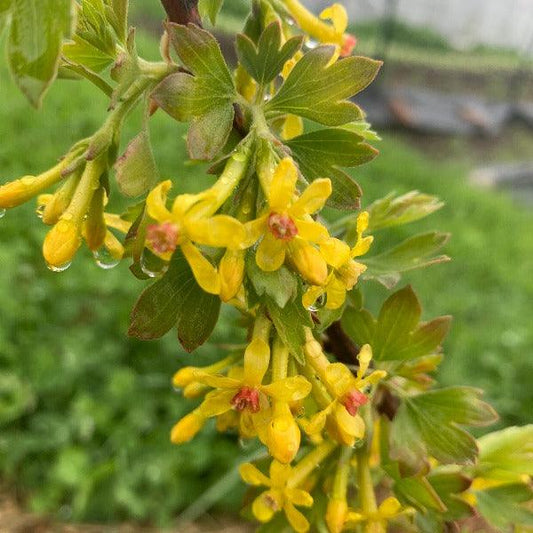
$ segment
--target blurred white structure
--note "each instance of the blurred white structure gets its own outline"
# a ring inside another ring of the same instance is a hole
[[[533,0],[396,0],[398,4],[397,12],[399,20],[417,26],[430,28],[448,39],[451,44],[459,48],[465,48],[479,44],[512,48],[522,52],[533,53]],[[347,7],[352,21],[380,19],[385,11],[389,0],[338,0]],[[308,5],[317,11],[333,2],[333,0],[303,0]]]

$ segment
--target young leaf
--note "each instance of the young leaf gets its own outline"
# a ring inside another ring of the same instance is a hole
[[[299,298],[289,302],[281,309],[275,301],[267,296],[266,301],[268,311],[277,331],[284,343],[289,349],[291,353],[300,364],[304,363],[304,356],[303,349],[305,342],[305,337],[304,326],[312,327],[312,323],[310,315],[302,306]]]
[[[448,261],[449,257],[445,255],[433,255],[444,246],[449,239],[449,233],[430,232],[414,236],[403,241],[398,245],[378,255],[360,259],[368,268],[363,276],[367,279],[374,279],[382,283],[388,288],[392,288],[400,280],[400,273]]]
[[[370,216],[369,227],[369,231],[373,231],[384,228],[407,224],[425,217],[440,209],[444,204],[435,196],[420,193],[417,191],[412,191],[400,196],[396,196],[392,193],[383,198],[377,200],[367,208]]]
[[[210,160],[223,148],[231,131],[234,117],[233,102],[236,94],[231,75],[216,40],[210,33],[191,24],[187,26],[169,24],[168,29],[174,46],[184,65],[193,75],[181,72],[165,78],[152,94],[153,99],[166,112],[179,121],[191,121],[188,136],[188,147],[191,158],[195,159]]]
[[[356,104],[347,100],[365,88],[375,78],[382,62],[366,58],[353,56],[330,64],[335,52],[334,46],[320,46],[305,54],[296,64],[277,94],[266,104],[265,109],[267,116],[273,116],[277,114],[294,114],[330,126],[339,126],[362,118],[362,112]]]
[[[529,502],[533,499],[533,492],[529,486],[524,484],[512,484],[488,489],[483,491],[474,491],[479,512],[490,524],[502,531],[508,530],[512,526],[520,526],[533,527],[533,512],[522,504]]]
[[[473,508],[459,496],[470,487],[472,480],[459,472],[437,472],[429,473],[427,479],[445,505],[446,511],[442,518],[447,521],[454,521],[471,516],[474,512]]]
[[[286,41],[281,47],[281,26],[279,21],[274,21],[264,30],[260,37],[257,46],[246,34],[237,34],[236,47],[238,57],[240,62],[246,70],[260,85],[264,86],[274,80],[281,72],[285,64],[301,47],[303,40],[302,36],[293,37]]]
[[[321,178],[330,178],[333,186],[333,192],[327,204],[339,209],[350,210],[358,208],[361,191],[358,185],[345,173],[336,167],[355,167],[370,161],[377,156],[378,151],[365,142],[362,137],[350,131],[338,128],[328,128],[304,134],[286,142],[306,178],[310,180]]]
[[[217,17],[222,7],[224,0],[199,0],[198,5],[199,13],[202,18],[208,17],[212,25],[215,25]]]
[[[504,481],[517,481],[524,475],[533,475],[533,424],[521,427],[511,427],[485,435],[478,440],[480,451],[478,464],[476,466],[476,475],[480,477]]]
[[[420,303],[410,285],[393,294],[386,300],[381,309],[377,320],[365,309],[358,310],[348,307],[341,322],[345,330],[358,345],[369,343],[372,347],[374,359],[378,361],[403,361],[410,360],[433,354],[438,350],[449,330],[451,317],[447,316],[440,317],[428,322],[419,323],[422,311]]]
[[[130,197],[137,197],[147,192],[159,179],[159,173],[152,149],[148,132],[145,128],[129,143],[124,154],[119,158],[115,164],[116,177],[120,189],[123,194]]]
[[[418,469],[427,457],[433,457],[441,463],[473,464],[478,452],[475,438],[459,426],[483,426],[493,423],[498,417],[492,408],[480,399],[481,391],[467,387],[451,387],[422,393],[418,395],[404,398],[391,426],[391,449],[393,457],[411,468]]]
[[[39,107],[46,91],[56,77],[58,69],[62,40],[70,36],[74,17],[74,2],[70,0],[17,0],[12,2],[11,17],[11,24],[7,49],[8,53],[8,60],[13,77],[20,89],[35,107]]]
[[[267,272],[262,270],[258,267],[253,254],[248,254],[246,265],[246,269],[247,275],[250,280],[257,295],[261,296],[265,295],[271,298],[282,309],[287,303],[295,298],[298,292],[298,286],[296,277],[291,273],[287,267],[283,266],[276,271],[272,272]]]

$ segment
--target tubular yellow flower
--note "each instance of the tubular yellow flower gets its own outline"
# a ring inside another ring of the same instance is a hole
[[[363,237],[363,233],[367,229],[369,222],[369,213],[361,212],[357,219],[357,239],[355,245],[351,250],[346,243],[334,238],[326,239],[320,243],[320,250],[326,261],[332,268],[325,285],[321,286],[311,286],[303,296],[302,301],[304,307],[308,308],[319,298],[326,294],[326,309],[336,309],[343,305],[346,298],[346,292],[352,289],[356,284],[361,274],[368,268],[363,264],[355,261],[354,258],[366,254],[373,240],[372,236]]]
[[[180,420],[177,424],[175,424],[171,431],[171,442],[175,444],[181,444],[190,441],[202,428],[205,424],[206,420],[199,411],[193,411]]]
[[[359,361],[359,367],[356,377],[343,363],[329,363],[321,351],[320,345],[313,339],[308,339],[305,350],[308,361],[313,366],[333,397],[331,403],[312,417],[309,423],[305,425],[306,433],[313,434],[322,431],[326,425],[331,436],[340,443],[349,446],[353,446],[356,440],[363,438],[365,431],[364,421],[358,413],[358,408],[368,402],[368,397],[361,391],[366,387],[376,383],[386,375],[385,371],[378,370],[365,377],[372,357],[371,347],[367,344],[362,347],[358,357]]]
[[[244,254],[244,250],[237,250],[227,249],[219,265],[220,281],[221,286],[220,295],[222,301],[227,302],[236,296],[243,282],[245,265]]]
[[[165,260],[169,260],[175,250],[179,245],[188,262],[199,285],[207,292],[214,294],[219,294],[221,290],[221,282],[219,272],[193,243],[233,249],[239,248],[245,240],[245,233],[244,226],[237,220],[226,215],[209,216],[209,212],[217,209],[217,203],[222,192],[213,193],[210,201],[204,195],[181,195],[176,198],[170,211],[166,206],[168,192],[173,184],[168,180],[161,183],[150,192],[147,198],[147,210],[150,217],[158,223],[147,227],[147,243],[153,252]]]
[[[310,215],[321,209],[331,193],[331,183],[329,179],[319,179],[310,184],[299,197],[295,197],[298,174],[297,169],[291,158],[284,158],[275,170],[267,192],[268,205],[264,213],[258,218],[246,224],[249,246],[256,242],[262,237],[256,253],[256,261],[261,270],[274,271],[280,268],[287,258],[292,262],[303,278],[315,285],[325,284],[327,277],[327,263],[314,244],[330,237],[325,227],[312,219]]]
[[[81,244],[81,222],[76,220],[62,219],[47,233],[43,245],[43,255],[48,265],[54,268],[61,268],[71,262]]]
[[[308,492],[291,486],[291,478],[294,470],[289,466],[273,460],[270,466],[270,477],[266,476],[250,463],[242,464],[239,469],[241,477],[246,483],[257,486],[263,485],[269,488],[258,496],[252,504],[252,511],[255,517],[261,522],[269,522],[276,513],[283,510],[292,528],[297,532],[306,533],[309,529],[309,523],[302,513],[297,510],[295,506],[311,507],[313,503],[313,498]]]
[[[348,507],[346,498],[331,498],[328,503],[326,514],[326,522],[330,533],[341,533],[344,527],[348,514]]]
[[[272,418],[268,426],[266,442],[270,455],[280,462],[286,464],[292,462],[296,455],[300,447],[301,433],[287,402],[275,402],[273,410]]]
[[[104,206],[106,202],[104,187],[100,187],[94,194],[92,198],[87,217],[84,223],[83,234],[86,242],[90,250],[95,251],[99,249],[104,243],[106,238],[107,228],[104,216]]]
[[[282,0],[291,15],[303,31],[307,33],[312,37],[322,43],[327,44],[332,44],[338,46],[341,55],[348,55],[352,50],[356,43],[355,38],[351,35],[345,33],[348,23],[348,17],[345,8],[340,4],[336,3],[327,8],[317,17],[303,6],[299,0]],[[325,20],[331,21],[331,24],[326,23]]]
[[[378,509],[374,512],[349,511],[347,516],[346,525],[351,528],[358,524],[367,523],[367,531],[386,531],[387,529],[388,522],[399,516],[413,513],[415,510],[409,507],[403,508],[400,502],[395,497],[388,497],[380,504]],[[369,529],[368,526],[369,526],[375,529]]]
[[[0,186],[0,208],[12,208],[20,205],[24,203],[50,187],[62,179],[62,172],[69,163],[70,159],[64,159],[61,162],[45,172],[37,176],[26,176]]]

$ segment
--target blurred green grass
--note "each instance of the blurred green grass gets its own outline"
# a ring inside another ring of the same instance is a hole
[[[144,285],[130,276],[125,264],[112,271],[100,271],[87,253],[81,253],[67,273],[55,274],[47,270],[39,253],[45,229],[33,212],[31,204],[8,213],[0,222],[0,293],[3,303],[0,310],[0,478],[15,485],[33,510],[58,514],[62,519],[115,520],[127,518],[164,524],[201,494],[228,469],[240,447],[232,436],[215,436],[211,426],[190,444],[177,449],[168,442],[168,433],[174,421],[193,407],[170,389],[171,373],[186,363],[204,364],[218,355],[217,342],[240,342],[234,314],[225,314],[212,342],[192,355],[182,353],[173,334],[154,343],[140,343],[126,337],[129,310]],[[429,227],[454,233],[447,250],[454,262],[411,275],[405,280],[413,283],[424,304],[426,317],[448,313],[455,314],[454,327],[445,347],[447,355],[441,374],[444,384],[458,383],[483,387],[507,423],[524,423],[533,411],[529,358],[533,342],[530,309],[533,294],[531,213],[513,204],[507,195],[474,189],[464,181],[471,162],[464,151],[458,160],[436,162],[398,136],[386,134],[379,159],[353,173],[365,190],[364,205],[392,190],[403,192],[414,188],[443,197],[448,206],[422,224],[379,236],[381,244]],[[41,112],[32,111],[9,79],[4,63],[0,62],[0,182],[45,169],[76,140],[93,132],[105,115],[106,101],[88,84],[62,81],[53,87]],[[156,155],[163,177],[173,177],[178,191],[191,190],[211,182],[203,165],[187,166],[183,143],[184,127],[158,112],[151,123]],[[219,504],[223,509],[236,508],[242,495],[241,489],[228,491]],[[384,292],[378,285],[363,287],[369,304],[375,310]],[[158,50],[152,40],[140,37],[140,50],[153,58]],[[128,121],[123,140],[131,138],[139,127],[138,115]]]

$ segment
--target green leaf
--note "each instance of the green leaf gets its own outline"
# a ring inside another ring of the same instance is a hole
[[[427,479],[445,505],[447,509],[443,517],[446,521],[455,521],[472,515],[474,511],[472,507],[458,496],[470,487],[472,480],[460,472],[444,472],[431,472]]]
[[[485,435],[478,440],[480,451],[478,464],[476,466],[476,475],[485,478],[510,481],[524,475],[533,475],[533,424],[520,427],[511,427]]]
[[[2,372],[0,375],[0,424],[3,425],[13,421],[21,417],[30,410],[34,406],[35,400],[31,388],[28,383],[23,382],[20,377],[12,373]]]
[[[8,59],[11,71],[16,83],[32,104],[36,107],[40,106],[45,93],[57,75],[62,42],[63,38],[70,37],[74,18],[73,14],[74,4],[71,0],[18,0],[12,3],[11,18],[11,24],[8,43]]]
[[[305,54],[296,64],[288,77],[275,96],[266,104],[265,109],[268,116],[291,113],[329,126],[338,126],[361,119],[362,113],[358,106],[347,100],[372,83],[382,63],[368,58],[354,56],[340,60],[330,64],[336,49],[331,46],[320,46]]]
[[[159,280],[143,291],[132,312],[129,335],[145,340],[157,339],[163,336],[175,325],[178,330],[178,338],[186,350],[191,351],[206,341],[209,337],[217,321],[220,307],[220,301],[218,297],[204,292],[197,283],[187,262],[179,250],[174,253],[167,273]]]
[[[2,37],[2,33],[4,29],[4,27],[8,25],[9,17],[11,6],[11,0],[0,0],[0,38]]]
[[[215,38],[208,32],[194,25],[184,26],[170,23],[168,29],[174,46],[184,65],[193,75],[181,72],[165,78],[154,90],[152,97],[159,106],[176,120],[191,122],[188,135],[188,148],[191,159],[210,160],[218,154],[225,144],[232,129],[234,114],[233,104],[236,94],[231,75]]]
[[[368,211],[370,216],[369,227],[369,231],[373,231],[389,227],[403,225],[420,219],[429,215],[443,207],[444,203],[439,200],[438,197],[420,193],[417,191],[412,191],[400,196],[396,196],[392,193],[381,199],[377,200],[369,206]]]
[[[321,178],[330,178],[333,186],[333,192],[327,204],[339,209],[351,210],[359,207],[359,201],[362,193],[358,185],[344,172],[337,167],[355,167],[370,161],[377,156],[378,151],[365,142],[363,138],[355,133],[339,128],[328,128],[304,134],[286,142],[299,165],[302,172],[306,178],[312,181]]]
[[[367,279],[374,279],[381,282],[388,288],[392,288],[400,280],[400,273],[440,263],[449,261],[449,257],[445,255],[433,255],[444,246],[449,239],[449,233],[429,232],[406,239],[396,246],[376,256],[366,257],[360,259],[368,268],[363,276]]]
[[[299,297],[292,301],[290,301],[281,309],[273,299],[267,297],[266,302],[268,311],[277,331],[284,343],[289,349],[291,353],[300,364],[303,364],[305,360],[303,349],[306,340],[305,337],[304,326],[312,327],[312,321],[309,312],[303,308]]]
[[[102,51],[78,35],[75,35],[71,42],[64,43],[62,50],[63,56],[71,62],[77,64],[81,65],[95,72],[100,72],[104,70],[116,60],[115,56]]]
[[[220,297],[205,292],[199,287],[194,279],[189,284],[189,289],[183,300],[182,311],[179,316],[177,327],[179,340],[186,351],[191,352],[207,341],[214,329],[218,320],[221,304]]]
[[[451,320],[450,316],[439,317],[429,322],[419,323],[422,311],[421,305],[410,285],[393,294],[386,300],[381,309],[377,320],[365,309],[348,308],[343,316],[342,325],[349,336],[359,345],[368,343],[372,346],[374,361],[404,361],[423,357],[437,352],[449,330]]]
[[[129,0],[110,0],[111,6],[108,6],[112,9],[107,9],[106,12],[107,18],[111,24],[119,40],[125,45],[128,29]]]
[[[238,57],[240,62],[247,72],[263,87],[275,79],[281,72],[286,62],[293,57],[301,47],[303,40],[302,36],[291,37],[281,46],[281,25],[279,21],[274,21],[266,27],[259,39],[257,46],[246,34],[238,34],[236,40],[236,48]]]
[[[215,26],[217,17],[222,7],[224,0],[199,0],[198,5],[199,12],[202,18],[209,17],[211,24]]]
[[[247,255],[246,266],[246,273],[252,284],[256,293],[260,297],[264,295],[269,297],[276,303],[278,307],[283,308],[289,301],[294,300],[298,293],[298,285],[296,277],[290,271],[287,267],[283,266],[276,271],[272,272],[266,272],[259,268],[255,260],[255,255],[252,253]]]
[[[124,154],[119,158],[115,164],[116,178],[120,189],[123,194],[129,197],[136,197],[142,195],[152,188],[155,183],[159,180],[159,173],[152,149],[148,131],[144,128],[128,145]]]
[[[467,387],[450,387],[403,398],[401,405],[392,424],[391,433],[391,455],[409,467],[417,470],[429,456],[444,464],[473,464],[478,452],[475,438],[459,426],[484,426],[492,423],[497,419],[497,415],[491,407],[480,399],[481,394],[479,390]]]
[[[481,491],[475,491],[478,509],[481,514],[489,523],[503,531],[510,527],[519,525],[533,527],[533,512],[522,504],[533,501],[533,492],[529,486],[524,484],[511,484]]]

